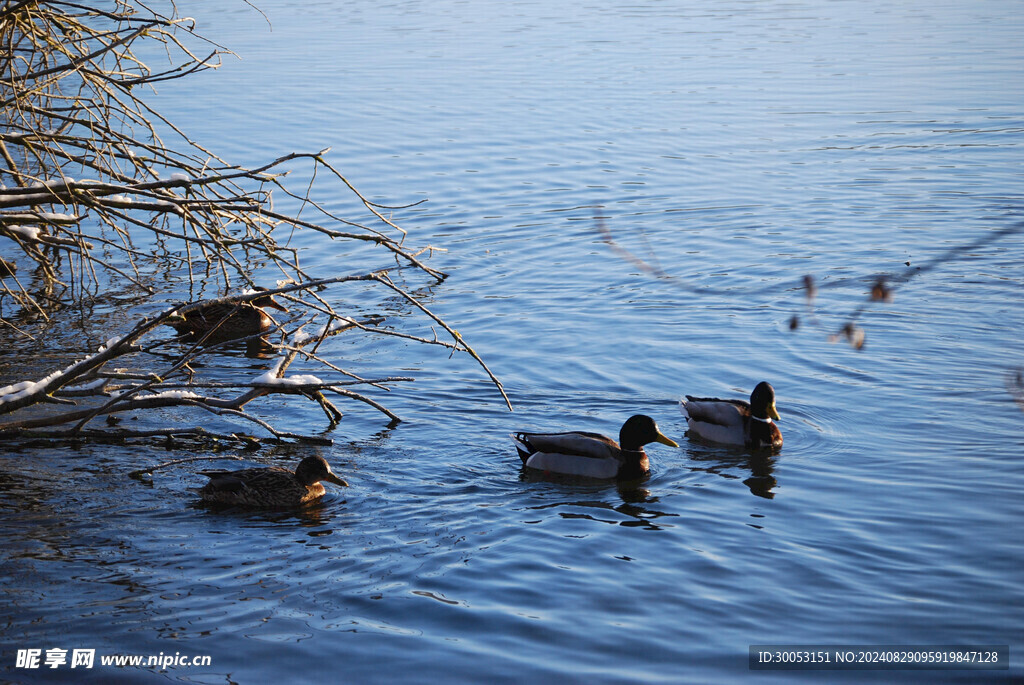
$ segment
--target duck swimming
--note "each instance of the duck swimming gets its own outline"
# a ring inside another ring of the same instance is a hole
[[[253,468],[234,471],[218,470],[198,472],[211,480],[197,491],[206,502],[254,507],[279,508],[301,506],[322,497],[326,492],[321,480],[341,486],[348,486],[347,482],[335,475],[326,460],[318,456],[303,458],[294,472],[278,467]]]
[[[524,466],[545,472],[604,479],[618,479],[622,480],[639,478],[649,473],[649,460],[643,448],[647,444],[655,442],[676,448],[678,444],[661,433],[653,419],[644,415],[635,415],[628,419],[621,428],[618,443],[604,435],[584,432],[540,433],[517,432],[511,435]]]
[[[782,433],[772,419],[780,420],[775,404],[775,391],[768,382],[761,382],[752,391],[749,401],[712,398],[700,398],[687,395],[680,408],[688,422],[687,435],[716,443],[743,446],[750,449],[780,449],[783,443]]]
[[[286,308],[274,299],[273,295],[266,295],[247,302],[230,303],[211,303],[167,320],[166,324],[174,327],[178,334],[197,339],[204,339],[205,343],[212,344],[262,334],[276,325],[273,319],[263,309],[271,308],[286,312]],[[255,287],[256,291],[263,291],[267,288]]]

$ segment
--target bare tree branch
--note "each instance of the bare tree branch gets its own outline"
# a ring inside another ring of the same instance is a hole
[[[464,351],[476,360],[511,408],[500,382],[455,329],[424,306],[415,289],[398,286],[389,273],[437,284],[447,275],[425,263],[436,247],[407,248],[408,233],[381,210],[401,209],[369,201],[326,157],[327,148],[314,153],[293,152],[251,169],[230,164],[202,146],[146,103],[147,85],[219,67],[228,50],[196,34],[193,20],[178,16],[172,1],[164,12],[138,0],[122,0],[99,8],[88,2],[29,0],[6,3],[0,11],[0,122],[0,240],[9,240],[18,254],[0,268],[0,335],[44,339],[59,308],[92,299],[111,289],[145,298],[158,292],[157,284],[177,280],[223,295],[210,300],[177,303],[156,314],[135,320],[98,349],[40,378],[14,382],[0,389],[0,439],[115,439],[213,435],[196,428],[127,430],[116,427],[116,414],[183,408],[254,426],[276,439],[327,440],[280,430],[248,406],[295,398],[318,405],[332,427],[343,415],[334,398],[368,404],[395,422],[399,416],[378,401],[351,388],[357,384],[379,392],[410,377],[367,378],[332,361],[320,347],[337,334],[392,337]],[[267,294],[287,297],[288,319],[225,341],[208,331],[188,338],[160,336],[166,323],[224,304],[223,324],[239,311],[252,311]],[[357,269],[349,275],[313,278],[300,263],[300,251],[289,243],[296,230],[319,232],[344,255],[347,247],[366,246],[397,264],[389,269]],[[407,316],[441,327],[452,339],[382,327],[383,317],[339,314],[329,295],[343,287],[398,296],[413,305]],[[202,363],[243,343],[259,346],[261,355],[277,359],[269,373],[235,383],[211,382],[195,373]],[[370,219],[362,223],[339,216],[316,196],[326,182],[352,197]],[[163,47],[169,63],[152,69],[141,57]],[[253,287],[272,272],[280,287],[239,292],[237,286]],[[28,266],[34,277],[28,286],[14,274]],[[302,330],[326,319],[314,336]],[[57,406],[42,414],[33,409],[43,403]],[[296,360],[304,367],[299,374],[288,371]],[[273,192],[287,205],[276,209]],[[326,380],[308,373],[312,365]],[[109,368],[114,359],[128,368]]]

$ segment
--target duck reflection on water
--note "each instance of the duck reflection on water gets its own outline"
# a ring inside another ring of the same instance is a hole
[[[778,484],[773,472],[775,455],[764,453],[755,454],[738,452],[722,448],[709,448],[705,450],[692,450],[689,456],[694,465],[690,469],[715,474],[728,479],[736,479],[744,476],[736,470],[749,471],[750,475],[742,480],[753,495],[767,499],[773,499],[776,494],[772,491]]]
[[[654,521],[664,517],[678,517],[680,514],[663,512],[651,506],[659,501],[657,497],[653,497],[649,490],[632,485],[625,485],[620,483],[617,487],[618,492],[623,501],[619,504],[595,499],[571,499],[528,507],[528,510],[560,509],[559,514],[563,519],[585,519],[598,522],[627,527],[640,527],[650,530],[659,530],[663,528]]]

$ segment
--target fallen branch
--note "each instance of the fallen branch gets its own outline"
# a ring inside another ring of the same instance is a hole
[[[239,306],[270,294],[286,295],[349,283],[377,283],[412,300],[416,300],[380,273],[327,278],[203,302],[173,305],[152,318],[139,320],[128,333],[113,338],[87,357],[36,381],[22,381],[0,389],[0,425],[0,441],[35,437],[64,438],[106,435],[119,439],[154,436],[152,432],[131,433],[115,426],[104,429],[89,427],[97,418],[181,407],[197,409],[223,417],[255,424],[273,437],[307,442],[318,438],[278,430],[271,423],[247,410],[248,404],[274,396],[297,396],[317,403],[333,427],[342,417],[342,412],[327,399],[325,392],[365,404],[384,414],[392,422],[401,420],[398,415],[376,400],[352,389],[356,384],[389,391],[388,385],[413,381],[411,377],[364,378],[322,358],[306,348],[318,348],[326,339],[349,331],[371,335],[390,333],[378,327],[384,319],[376,315],[358,320],[329,310],[330,320],[314,334],[308,334],[300,327],[270,349],[282,353],[272,367],[261,375],[244,380],[205,382],[194,379],[192,367],[199,359],[220,353],[224,348],[249,338],[264,339],[260,334],[207,347],[200,340],[187,345],[183,354],[174,356],[166,365],[141,374],[105,369],[112,360],[138,360],[152,354],[155,348],[175,342],[169,339],[154,345],[145,345],[144,341],[171,318],[215,304]],[[301,356],[344,378],[327,381],[309,374],[287,375],[288,367]],[[420,310],[452,335],[453,342],[444,345],[469,352],[490,376],[488,369],[457,332],[425,307]],[[61,411],[23,415],[31,406],[55,402],[76,405]],[[90,407],[77,407],[77,400],[101,399]],[[504,398],[501,385],[491,376]],[[71,426],[57,431],[57,426]]]

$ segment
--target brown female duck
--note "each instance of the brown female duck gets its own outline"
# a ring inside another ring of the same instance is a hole
[[[322,497],[326,492],[321,480],[347,487],[347,482],[335,475],[326,460],[318,456],[303,458],[294,472],[278,467],[253,468],[234,471],[219,470],[198,472],[211,480],[197,491],[205,502],[267,508],[283,508],[300,506]]]
[[[263,309],[271,308],[287,312],[288,310],[274,299],[272,295],[265,295],[246,302],[231,302],[213,303],[202,306],[170,319],[166,323],[175,328],[179,335],[187,336],[193,339],[202,339],[208,343],[215,343],[258,335],[270,330],[276,323]],[[255,290],[263,291],[267,288],[256,287]]]

